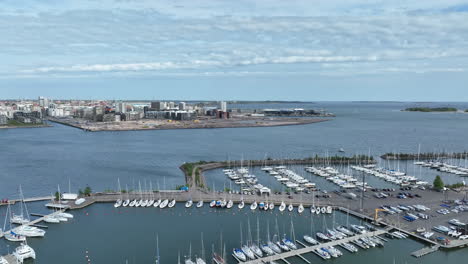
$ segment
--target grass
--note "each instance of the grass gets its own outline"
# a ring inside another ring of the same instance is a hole
[[[436,108],[422,107],[414,107],[410,108],[407,108],[403,111],[420,112],[455,112],[459,110],[457,108],[449,107],[440,107]]]
[[[41,126],[44,124],[42,123],[37,124],[35,123],[28,123],[28,124],[20,122],[16,120],[8,120],[7,126],[15,126],[19,127],[24,126]]]

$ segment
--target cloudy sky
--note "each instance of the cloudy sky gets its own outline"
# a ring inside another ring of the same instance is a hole
[[[22,0],[1,0],[0,8],[0,98],[29,98],[41,95],[59,98],[118,98],[139,99],[168,98],[175,99],[330,100],[397,100],[468,101],[468,1],[448,0],[403,1],[399,0],[374,1],[368,0],[209,0],[173,0],[169,1],[147,0]]]

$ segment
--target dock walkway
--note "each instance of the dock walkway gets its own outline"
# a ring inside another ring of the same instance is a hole
[[[298,249],[266,257],[239,263],[246,264],[250,264],[267,263],[273,261],[279,260],[283,260],[287,258],[301,255],[309,253],[313,251],[318,248],[329,246],[334,246],[355,240],[364,237],[371,237],[381,235],[387,232],[384,230],[380,230],[358,235],[357,235],[339,240],[332,241],[327,243],[323,243],[318,245],[311,246]]]
[[[45,218],[50,216],[51,217],[55,216],[57,214],[63,212],[61,211],[56,211],[50,214],[46,215],[45,215],[36,219],[35,219],[24,225],[33,226],[39,223],[40,222],[44,221]],[[4,234],[6,234],[10,233],[11,230],[6,230],[2,233],[0,233],[0,238],[2,238]]]
[[[413,256],[417,258],[421,257],[428,254],[438,251],[440,246],[437,245],[430,247],[425,247],[410,254]]]
[[[15,264],[19,263],[15,257],[12,255],[11,254],[3,256],[8,263],[11,264]]]

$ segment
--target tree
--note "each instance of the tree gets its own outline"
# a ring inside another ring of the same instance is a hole
[[[438,175],[437,175],[433,183],[434,189],[439,190],[439,191],[443,189],[444,188],[444,184],[440,176]]]
[[[60,194],[57,190],[57,192],[55,192],[55,199],[57,202],[60,198]]]
[[[86,187],[84,190],[84,195],[89,196],[91,195],[92,191],[91,187],[87,186]]]

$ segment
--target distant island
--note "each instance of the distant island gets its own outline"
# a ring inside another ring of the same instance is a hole
[[[410,107],[412,108],[407,108],[404,110],[402,111],[419,112],[457,112],[458,110],[457,108],[449,107],[437,107],[433,108],[425,107]]]

